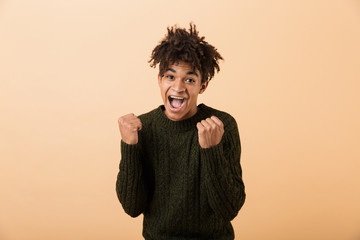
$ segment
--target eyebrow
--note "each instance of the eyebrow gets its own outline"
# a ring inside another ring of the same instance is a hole
[[[194,75],[198,77],[198,74],[196,72],[190,71],[185,74],[187,75]],[[176,72],[173,68],[169,68],[165,71],[167,72],[168,71],[172,71],[170,72],[176,73]]]

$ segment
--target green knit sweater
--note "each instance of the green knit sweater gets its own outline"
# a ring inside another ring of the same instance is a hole
[[[142,123],[142,129],[139,133],[139,143],[132,145],[127,144],[121,141],[121,153],[120,170],[117,177],[116,190],[119,199],[126,213],[133,217],[144,214],[143,227],[143,235],[147,240],[196,239],[234,239],[234,232],[230,221],[237,215],[245,200],[244,185],[242,179],[242,170],[240,164],[240,141],[236,121],[232,116],[224,112],[199,104],[197,113],[189,119],[178,121],[173,121],[167,118],[163,111],[164,105],[138,117]],[[218,145],[204,149],[199,146],[196,123],[213,115],[217,116],[224,124],[224,134],[221,141]]]

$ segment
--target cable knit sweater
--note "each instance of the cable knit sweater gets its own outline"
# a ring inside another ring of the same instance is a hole
[[[164,105],[138,117],[142,123],[142,129],[139,133],[139,140],[137,144],[131,145],[121,141],[121,153],[120,170],[117,177],[116,190],[119,199],[126,213],[133,217],[144,214],[143,225],[143,235],[146,240],[197,239],[234,239],[234,232],[230,221],[237,215],[245,200],[244,185],[242,179],[242,170],[240,164],[240,154],[241,150],[238,129],[235,119],[227,113],[199,104],[197,113],[189,119],[178,121],[169,120],[164,113]],[[196,123],[213,115],[217,116],[224,124],[224,134],[221,141],[218,145],[208,148],[200,148]]]

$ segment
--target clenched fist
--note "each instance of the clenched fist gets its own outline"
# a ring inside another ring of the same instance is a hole
[[[202,148],[209,148],[216,145],[220,143],[221,140],[224,133],[224,126],[222,122],[219,118],[213,116],[210,118],[208,118],[197,123],[198,135],[199,143]]]
[[[128,144],[137,144],[138,142],[138,131],[141,130],[142,126],[140,119],[132,113],[123,116],[118,119],[118,123],[122,141]]]

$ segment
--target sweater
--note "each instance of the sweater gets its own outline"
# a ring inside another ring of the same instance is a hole
[[[131,145],[121,141],[121,159],[116,184],[116,192],[125,212],[134,218],[143,213],[143,235],[146,240],[215,239],[234,239],[234,231],[230,221],[236,217],[245,200],[245,195],[240,158],[241,149],[237,124],[234,118],[227,113],[199,104],[197,113],[190,118],[179,121],[172,121],[166,117],[163,105],[145,114],[138,116],[142,123],[142,128],[138,133],[138,143]],[[201,148],[198,141],[197,122],[215,115],[224,123],[224,133],[221,141],[218,145],[208,148]]]

